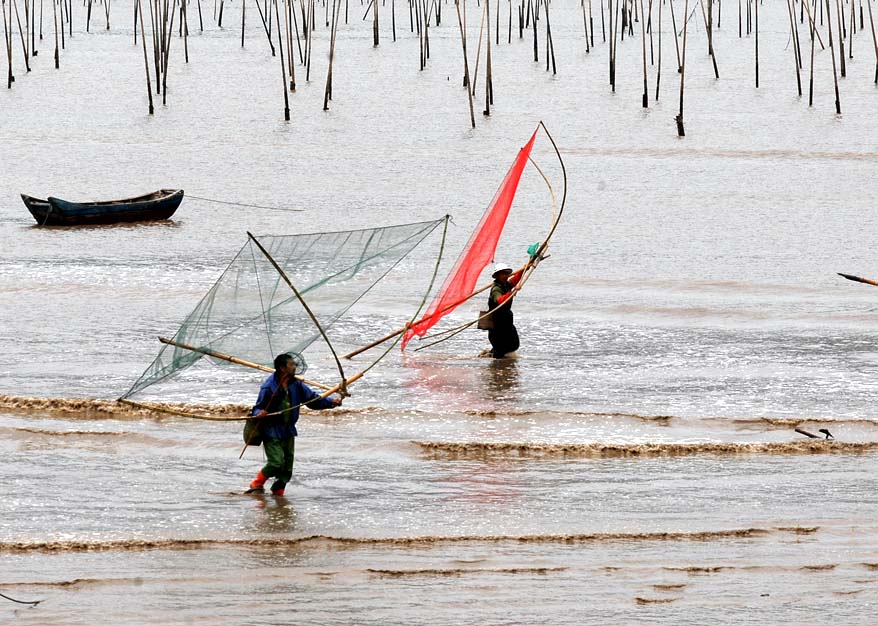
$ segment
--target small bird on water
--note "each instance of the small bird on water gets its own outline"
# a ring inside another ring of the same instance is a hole
[[[827,439],[833,438],[834,440],[834,436],[830,433],[828,429],[824,428],[818,430],[818,433],[819,432],[825,435],[825,439]]]

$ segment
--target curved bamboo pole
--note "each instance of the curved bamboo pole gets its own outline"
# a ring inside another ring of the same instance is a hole
[[[340,383],[339,388],[343,395],[347,395],[345,387],[347,382],[341,362],[334,348],[316,316],[307,304],[300,293],[292,283],[284,271],[257,239],[248,230],[247,235],[252,240],[293,292],[317,328],[331,352],[336,362],[342,382]]]
[[[518,293],[530,277],[540,261],[544,258],[549,243],[556,230],[564,211],[568,190],[566,169],[556,143],[543,122],[541,120],[538,126],[541,126],[552,144],[562,168],[563,182],[563,191],[562,200],[558,211],[554,216],[551,228],[537,250],[521,270],[524,274],[511,293],[513,297]],[[476,324],[481,319],[492,313],[503,305],[499,305],[480,317],[459,327],[433,335],[435,337],[445,334],[447,335],[438,340],[417,348],[414,351],[418,351],[445,341]],[[537,168],[547,185],[553,200],[553,212],[556,205],[554,190],[542,170],[531,160],[532,164]]]

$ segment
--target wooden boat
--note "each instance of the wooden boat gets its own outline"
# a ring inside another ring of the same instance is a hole
[[[152,193],[131,198],[108,201],[86,202],[71,202],[52,197],[45,200],[21,194],[22,199],[30,212],[39,225],[83,225],[162,220],[167,219],[172,216],[182,201],[184,194],[183,190],[164,189]]]

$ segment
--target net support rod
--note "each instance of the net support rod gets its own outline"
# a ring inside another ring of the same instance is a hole
[[[198,347],[182,343],[163,337],[158,337],[159,341],[165,344],[184,349],[199,353],[216,358],[269,373],[276,371],[273,368],[225,354],[203,347]],[[330,386],[297,376],[295,378],[309,385],[318,387],[324,389],[329,389]]]
[[[345,355],[341,358],[350,359],[359,354],[391,339],[406,331],[412,325],[408,322],[405,326],[387,335]],[[473,292],[467,296],[455,302],[450,304],[438,313],[443,313],[446,311],[454,308],[485,291],[491,287],[493,283],[489,283]]]

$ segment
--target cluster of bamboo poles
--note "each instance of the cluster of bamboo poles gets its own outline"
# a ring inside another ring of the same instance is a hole
[[[683,122],[687,41],[691,20],[701,24],[706,35],[708,56],[716,79],[721,76],[713,44],[715,31],[722,27],[722,0],[580,0],[586,53],[590,53],[598,43],[608,45],[608,76],[610,90],[616,91],[619,43],[639,39],[643,82],[642,107],[650,106],[650,72],[654,77],[654,102],[660,98],[662,62],[662,21],[669,10],[679,78],[679,109],[676,119],[678,135],[686,135]],[[530,30],[533,42],[533,61],[539,64],[542,47],[546,71],[558,73],[551,27],[552,0],[475,0],[480,23],[474,55],[468,44],[475,36],[467,33],[467,0],[399,0],[408,4],[410,29],[419,39],[419,70],[425,70],[430,56],[430,27],[441,25],[443,5],[454,2],[463,55],[462,84],[466,91],[472,128],[476,126],[475,105],[480,66],[483,70],[484,115],[489,116],[494,102],[493,55],[503,38],[511,45],[515,15],[519,40]],[[253,0],[272,56],[279,57],[284,99],[284,119],[290,120],[290,94],[296,91],[296,66],[310,83],[314,32],[321,20],[329,31],[329,57],[322,108],[327,111],[332,97],[333,66],[339,21],[349,22],[349,0]],[[846,77],[846,58],[853,58],[853,35],[866,29],[866,13],[875,55],[875,80],[878,84],[878,41],[875,34],[872,0],[785,0],[799,96],[803,94],[801,74],[805,66],[801,36],[810,37],[810,67],[809,106],[813,105],[815,48],[830,49],[834,79],[836,112],[841,113],[838,73]],[[134,42],[141,36],[150,114],[154,113],[152,80],[165,105],[172,35],[182,38],[182,51],[188,64],[188,0],[142,0],[136,0],[134,7]],[[43,33],[43,0],[1,0],[8,64],[7,84],[10,89],[14,80],[13,66],[14,26],[18,28],[25,67],[30,71],[30,59],[37,55],[37,30],[41,41]],[[753,35],[755,87],[759,87],[759,12],[764,0],[737,0],[738,37]],[[397,0],[359,0],[366,7],[362,20],[372,19],[373,47],[380,45],[379,10],[384,16],[389,2],[392,41],[397,41]],[[65,28],[71,37],[73,0],[52,0],[55,36],[55,68],[59,67],[59,50],[65,47]],[[102,2],[107,30],[110,26],[110,0],[81,0],[87,11],[85,22],[89,31],[93,3]],[[214,0],[213,19],[222,28],[227,0]],[[240,0],[241,46],[245,45],[247,0]],[[199,30],[204,30],[201,0],[196,0]],[[682,15],[676,15],[682,2]],[[600,39],[595,36],[599,23]],[[147,39],[153,42],[149,52]]]
[[[17,28],[24,66],[27,72],[31,72],[31,60],[39,54],[37,41],[43,41],[44,7],[44,0],[22,0],[20,9],[18,0],[3,0],[0,4],[0,14],[2,14],[7,66],[7,88],[11,89],[15,79],[13,50],[16,39],[14,29]],[[73,21],[72,16],[73,0],[52,0],[54,32],[54,61],[56,70],[60,67],[60,51],[66,48],[66,39],[73,36]],[[109,27],[109,0],[106,0],[107,29]],[[91,8],[92,0],[87,0]]]

